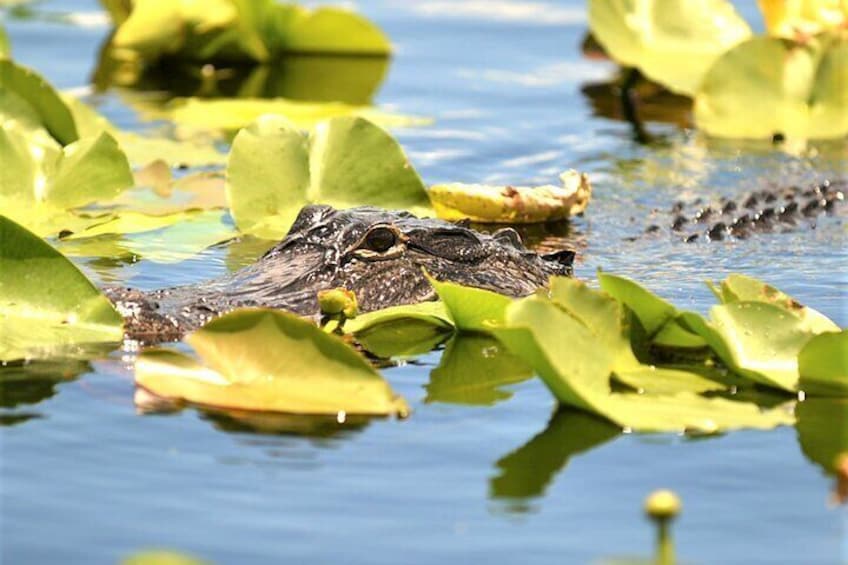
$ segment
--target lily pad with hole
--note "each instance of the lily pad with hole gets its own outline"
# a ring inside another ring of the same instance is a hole
[[[217,318],[184,339],[197,353],[198,359],[166,348],[143,351],[136,362],[135,373],[136,384],[158,396],[203,405],[232,409],[307,414],[356,414],[380,416],[394,415],[405,416],[409,410],[403,399],[394,394],[388,384],[364,358],[338,337],[326,333],[310,322],[290,313],[267,309],[241,309]]]
[[[770,37],[760,37],[747,40],[727,52],[711,67],[695,97],[694,114],[697,125],[707,133],[716,137],[766,139],[777,137],[808,139],[832,139],[844,137],[848,132],[848,54],[848,31],[837,31],[818,35],[800,42]]]
[[[123,319],[104,295],[69,261],[39,237],[4,216],[0,216],[0,329],[0,360],[5,361],[51,356],[77,351],[81,348],[94,343],[119,342],[122,338]]]
[[[594,36],[614,60],[624,66],[637,68],[649,78],[680,94],[692,95],[696,92],[704,76],[720,55],[752,34],[750,28],[727,0],[690,0],[684,3],[677,0],[589,0],[589,24]]]
[[[475,222],[496,223],[534,223],[560,220],[583,212],[588,205],[591,195],[591,188],[587,175],[571,170],[563,173],[560,177],[563,183],[561,187],[550,185],[534,187],[497,186],[455,183],[435,185],[430,187],[428,194],[436,214],[441,218],[453,221],[467,219]]]
[[[264,116],[236,136],[227,163],[227,197],[236,224],[241,231],[269,239],[281,238],[288,230],[302,206],[311,203],[327,203],[339,208],[370,205],[391,209],[405,209],[424,215],[431,210],[423,183],[396,140],[387,132],[364,118],[354,117],[335,118],[321,123],[306,136],[288,121],[278,116]]]

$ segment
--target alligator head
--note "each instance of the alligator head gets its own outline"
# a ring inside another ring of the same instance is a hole
[[[108,289],[107,293],[126,316],[128,335],[150,341],[174,339],[220,314],[241,306],[264,306],[284,309],[304,315],[318,314],[317,292],[325,289],[343,287],[355,292],[362,312],[397,305],[415,303],[436,298],[424,272],[437,279],[485,289],[512,296],[526,295],[545,285],[551,275],[570,275],[574,253],[567,249],[542,256],[527,250],[514,230],[505,227],[491,235],[481,234],[462,225],[433,219],[420,219],[406,212],[394,212],[368,207],[338,210],[321,204],[304,207],[286,237],[255,263],[231,275],[202,284],[143,293],[126,289]]]

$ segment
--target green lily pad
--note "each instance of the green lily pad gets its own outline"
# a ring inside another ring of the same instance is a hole
[[[646,76],[678,93],[692,95],[697,91],[702,79],[718,57],[730,48],[751,35],[751,29],[736,12],[732,4],[724,0],[691,0],[685,3],[674,0],[589,0],[589,23],[594,36],[615,61],[622,65],[640,69]]]
[[[122,318],[107,299],[75,266],[40,238],[4,216],[0,216],[0,341],[0,360],[6,361],[53,355],[59,350],[65,351],[75,346],[101,342],[119,342],[122,338]]]
[[[709,134],[719,137],[769,139],[778,134],[790,138],[839,138],[848,134],[848,58],[848,38],[843,30],[819,35],[802,43],[771,37],[757,37],[741,43],[726,53],[710,68],[695,98],[694,113],[697,126]]]
[[[607,421],[591,414],[568,408],[562,408],[554,413],[543,431],[532,438],[528,443],[504,456],[495,463],[499,474],[490,480],[490,492],[493,497],[505,499],[524,499],[541,496],[553,479],[568,463],[571,458],[607,443],[619,435],[621,430]]]
[[[173,101],[167,109],[167,115],[178,124],[198,129],[216,129],[232,131],[248,126],[265,114],[274,114],[284,116],[296,127],[303,130],[312,128],[321,121],[335,117],[352,116],[359,116],[383,127],[404,127],[428,124],[429,120],[384,112],[368,106],[357,106],[334,101],[320,102],[312,102],[292,100],[281,98],[245,98],[223,99],[186,98]]]
[[[0,118],[4,123],[12,119],[30,129],[43,128],[57,141],[62,145],[67,145],[78,140],[79,136],[71,113],[51,85],[35,72],[11,61],[0,58]]]
[[[653,336],[667,323],[676,316],[677,310],[674,306],[631,280],[620,276],[599,272],[597,276],[600,288],[632,310],[638,318],[648,335]]]
[[[454,326],[461,331],[488,333],[490,327],[502,324],[505,310],[512,301],[509,297],[487,290],[464,286],[456,283],[438,281],[430,276],[429,280],[445,307]]]
[[[365,359],[339,338],[324,332],[313,324],[290,313],[266,309],[241,309],[219,317],[185,338],[199,356],[201,363],[188,355],[165,349],[146,350],[136,360],[135,377],[137,385],[159,396],[223,408],[307,414],[407,415],[408,409],[404,401],[393,393],[388,384]]]
[[[289,229],[301,207],[309,203],[327,203],[339,208],[367,205],[425,213],[429,211],[427,195],[420,177],[409,163],[400,146],[387,132],[363,118],[355,117],[335,118],[321,123],[307,136],[302,135],[289,121],[277,116],[265,116],[249,127],[239,132],[234,141],[227,165],[227,197],[237,226],[244,232],[271,239],[282,237]]]
[[[841,454],[848,452],[848,399],[842,398],[813,398],[797,403],[795,411],[797,420],[796,428],[799,444],[806,457],[830,474],[835,472],[836,459]]]
[[[352,335],[368,351],[378,357],[382,358],[415,356],[428,352],[447,339],[454,330],[450,317],[443,302],[429,301],[415,304],[397,306],[362,314],[351,320],[345,321],[344,330]]]
[[[707,322],[697,313],[685,313],[681,316],[687,326],[700,334],[726,365],[736,373],[756,382],[791,392],[796,391],[798,386],[798,354],[806,343],[815,335],[802,320],[778,306],[765,302],[742,301],[715,306],[710,311],[711,322]]]
[[[677,431],[690,430],[706,433],[741,427],[768,428],[792,422],[792,416],[782,409],[761,410],[756,404],[704,397],[690,392],[672,394],[634,394],[613,392],[610,385],[610,376],[616,364],[628,359],[622,352],[620,327],[610,326],[608,320],[615,310],[599,299],[570,304],[571,312],[558,303],[538,296],[514,302],[507,308],[505,327],[492,330],[494,334],[534,369],[560,402],[600,415],[624,427],[640,431]],[[571,291],[575,296],[586,295],[576,284]],[[579,312],[580,318],[570,313]]]
[[[490,336],[460,333],[454,335],[447,344],[438,365],[430,374],[430,381],[426,386],[427,394],[425,402],[439,402],[472,405],[492,405],[511,397],[513,393],[500,389],[504,386],[525,381],[533,375],[533,371],[523,361],[506,350],[503,345]]]
[[[135,0],[132,11],[118,27],[112,40],[113,49],[125,58],[136,56],[152,62],[164,56],[186,60],[203,61],[266,61],[287,52],[332,53],[386,55],[391,51],[388,40],[376,26],[360,15],[338,8],[320,8],[313,11],[291,4],[280,4],[270,0],[215,0],[202,3],[175,3],[164,0]]]
[[[136,262],[140,257],[151,262],[166,264],[181,262],[194,256],[211,246],[235,237],[239,234],[224,219],[226,214],[219,210],[195,210],[160,216],[154,216],[123,211],[119,216],[91,226],[57,242],[57,247],[68,256],[83,257],[108,257],[130,255]]]
[[[33,133],[16,127],[10,122],[5,122],[0,128],[0,159],[4,166],[0,170],[0,207],[6,215],[41,235],[48,235],[63,229],[77,231],[87,220],[73,214],[71,210],[99,200],[108,200],[132,184],[132,176],[126,159],[113,138],[106,133],[80,140],[62,148],[47,140],[33,142]]]
[[[682,392],[702,393],[712,391],[721,391],[728,387],[722,382],[704,377],[690,370],[684,370],[652,366],[643,366],[635,369],[615,370],[614,379],[636,390],[640,393],[661,394],[674,394]]]
[[[815,333],[831,331],[839,331],[839,327],[827,317],[812,308],[803,305],[793,298],[776,288],[764,282],[749,276],[738,274],[730,274],[717,288],[713,283],[708,284],[723,305],[741,301],[754,301],[772,304],[781,308],[799,319],[804,327]]]
[[[798,360],[800,379],[797,387],[808,395],[835,396],[848,397],[848,329],[840,332],[828,332],[815,336],[806,343],[800,351]]]

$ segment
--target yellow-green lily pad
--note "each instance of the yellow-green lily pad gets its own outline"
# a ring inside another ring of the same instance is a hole
[[[370,205],[393,209],[407,209],[420,214],[429,212],[427,195],[421,180],[399,145],[388,132],[361,117],[341,117],[322,122],[308,135],[304,135],[288,121],[278,116],[264,116],[238,134],[234,140],[227,167],[227,197],[236,224],[241,231],[270,239],[282,237],[288,230],[300,209],[308,203],[327,203],[339,208]]]
[[[564,172],[560,177],[564,186],[547,185],[536,187],[495,186],[476,184],[451,183],[431,186],[427,192],[437,216],[452,221],[467,219],[477,222],[490,223],[536,223],[563,219],[583,212],[588,205],[591,195],[591,187],[586,175],[572,170]]]
[[[676,0],[589,0],[589,23],[594,36],[616,62],[624,66],[636,67],[648,77],[678,93],[691,95],[696,92],[705,74],[721,54],[751,35],[751,29],[727,0],[690,0],[683,2]]]
[[[697,126],[715,137],[770,139],[774,137],[827,139],[844,137],[848,132],[848,54],[848,31],[834,31],[799,42],[770,37],[753,38],[738,45],[719,58],[707,73],[695,98],[694,113]]]
[[[4,216],[0,216],[0,360],[5,361],[53,355],[73,347],[102,342],[119,342],[122,338],[122,318],[109,301],[74,265],[39,237]]]
[[[839,332],[827,332],[817,335],[809,340],[799,352],[798,361],[800,378],[798,388],[804,391],[807,396],[815,395],[848,397],[848,330],[843,330]]]
[[[365,359],[338,337],[326,333],[310,322],[290,313],[266,309],[241,309],[219,317],[184,339],[199,356],[199,360],[185,354],[165,349],[145,350],[136,361],[135,378],[137,385],[159,396],[204,405],[235,409],[308,414],[357,414],[381,416],[392,415],[406,416],[408,408],[403,399],[395,395],[387,383]]]

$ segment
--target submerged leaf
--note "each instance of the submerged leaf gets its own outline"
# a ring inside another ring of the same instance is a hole
[[[572,170],[562,173],[563,187],[549,185],[535,187],[491,186],[487,185],[454,183],[430,186],[428,195],[437,215],[441,218],[453,221],[467,219],[477,222],[498,223],[533,223],[560,220],[583,212],[588,205],[591,194],[591,187],[586,175]]]
[[[694,114],[697,125],[711,135],[720,137],[770,139],[776,136],[823,139],[844,137],[848,132],[848,53],[848,36],[843,31],[818,36],[802,43],[767,37],[753,38],[729,50],[709,70],[695,98]]]
[[[324,332],[313,324],[290,313],[266,309],[241,309],[217,318],[185,338],[197,353],[203,364],[184,354],[164,349],[146,350],[136,361],[136,384],[155,394],[172,399],[182,399],[193,403],[235,409],[311,414],[407,415],[408,409],[404,401],[393,393],[389,386],[368,362],[340,339]]]
[[[624,66],[636,67],[648,77],[678,93],[691,95],[696,92],[705,73],[722,53],[751,35],[751,30],[727,0],[690,0],[683,2],[676,0],[589,0],[589,22],[594,36],[617,62]]]
[[[0,329],[0,361],[38,357],[60,348],[102,342],[119,342],[122,338],[122,318],[107,299],[74,265],[41,239],[5,217],[0,215]]]
[[[407,159],[398,143],[384,130],[362,118],[354,117],[335,118],[319,124],[309,136],[304,136],[285,119],[275,116],[265,116],[236,136],[228,161],[227,172],[227,197],[237,226],[244,232],[268,238],[278,238],[285,234],[302,206],[311,203],[327,203],[339,208],[367,205],[424,212],[428,211],[428,200],[422,181]]]

